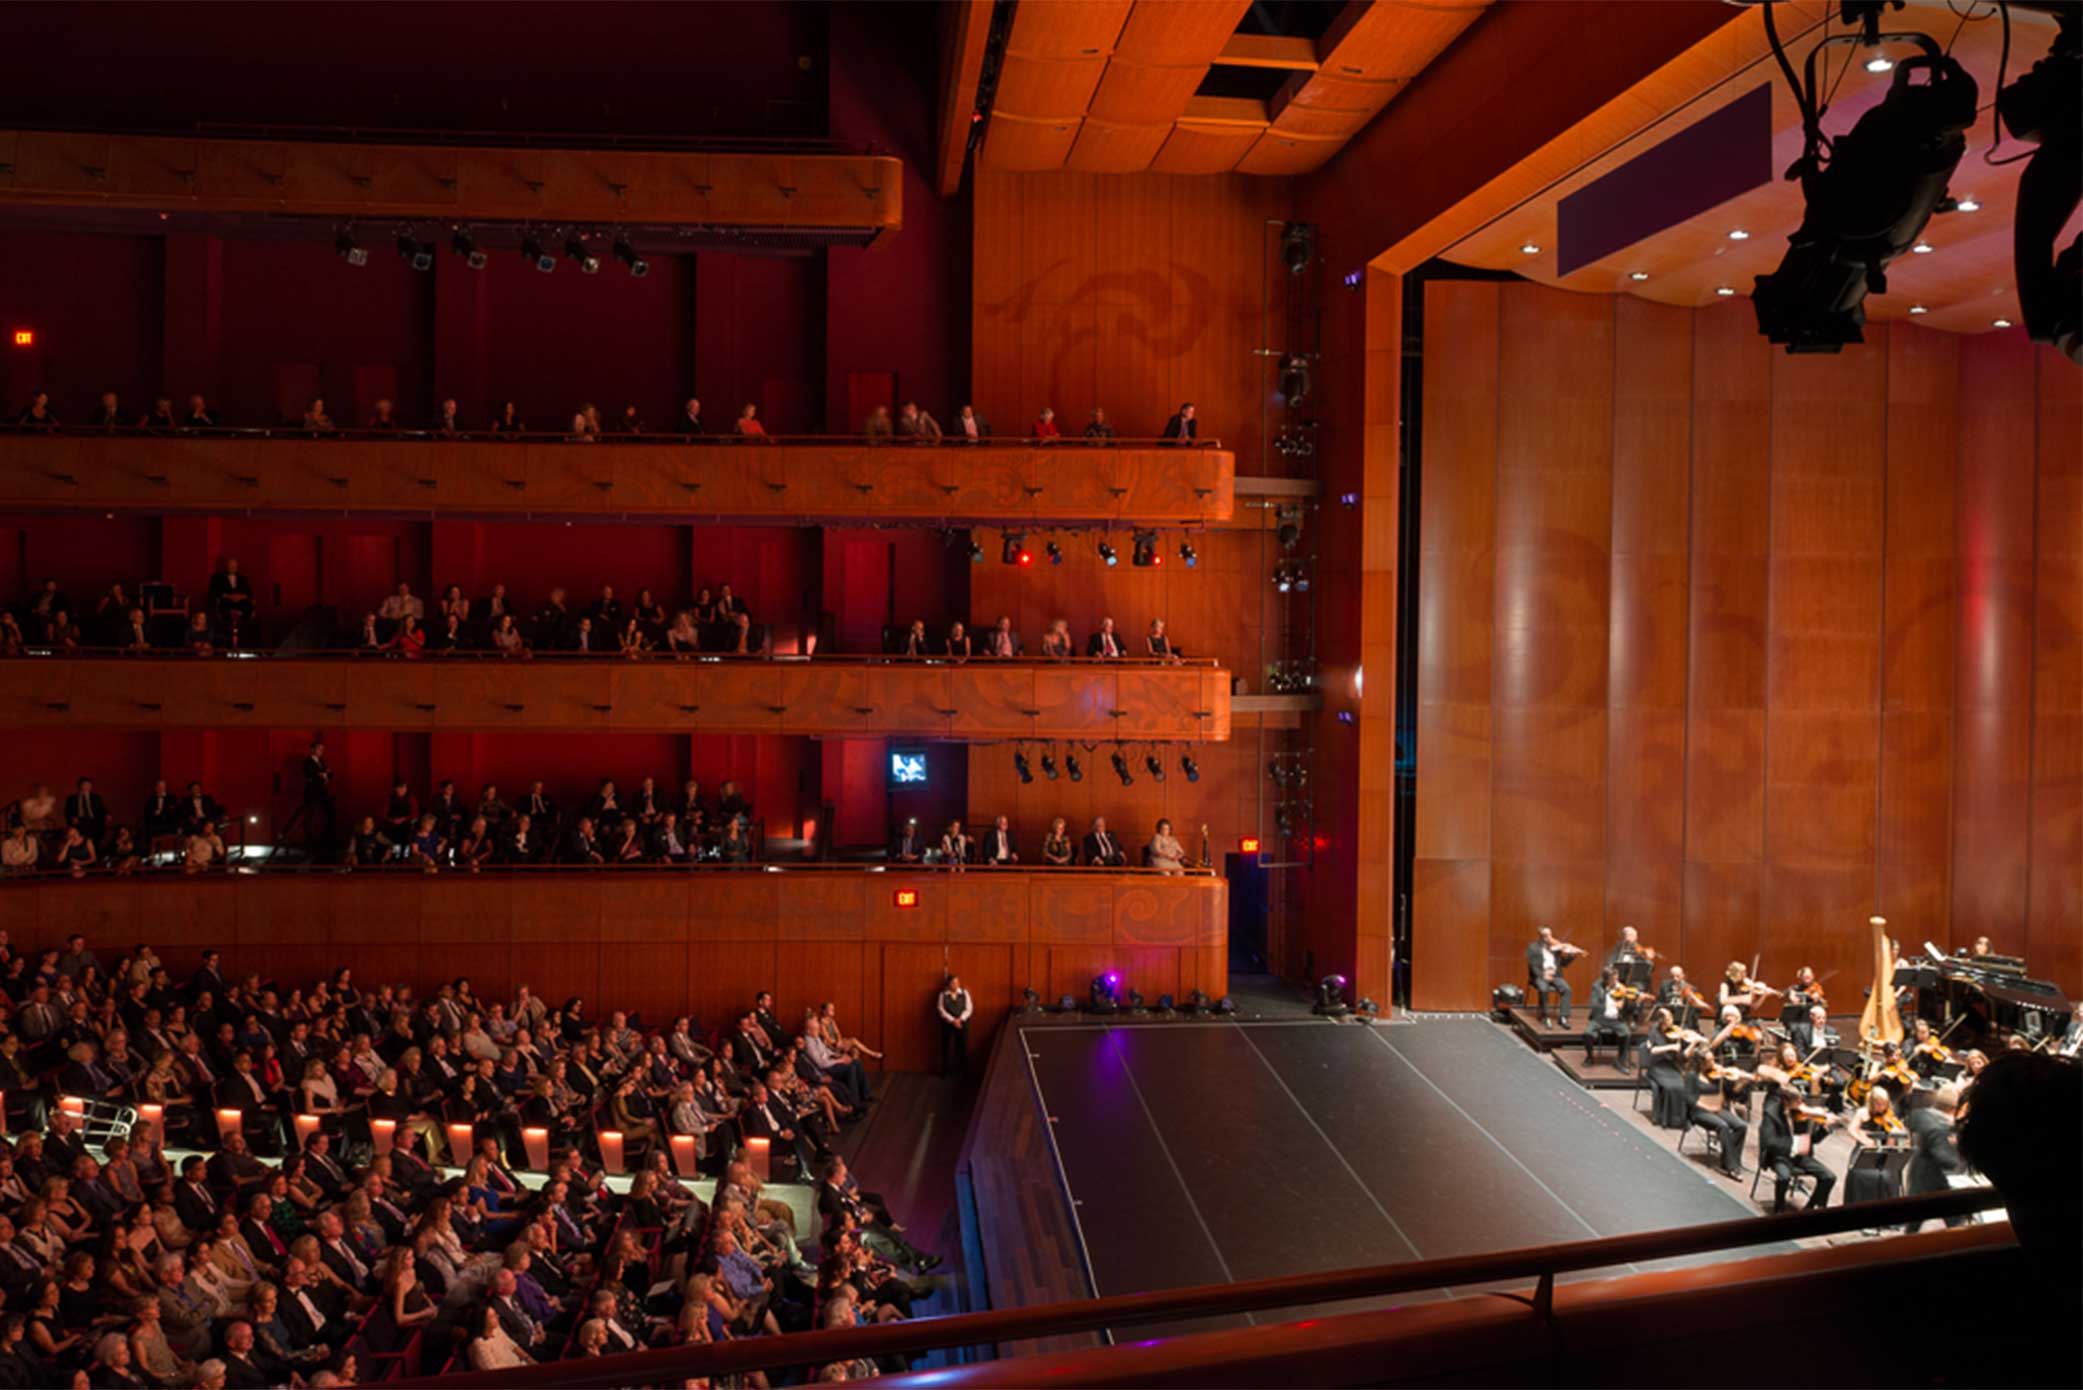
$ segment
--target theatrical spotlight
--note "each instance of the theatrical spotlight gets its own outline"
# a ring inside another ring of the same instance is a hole
[[[1045,552],[1051,564],[1059,566],[1063,563],[1063,551],[1056,541],[1052,540],[1045,544]]]
[[[1159,550],[1156,533],[1147,531],[1134,532],[1132,551],[1132,566],[1137,567],[1159,566],[1163,565],[1163,557]]]
[[[1083,781],[1084,771],[1082,765],[1074,753],[1065,753],[1064,764],[1066,774],[1072,783],[1079,783]]]
[[[1276,538],[1283,551],[1292,553],[1296,548],[1301,538],[1301,518],[1299,513],[1291,509],[1282,509],[1278,514],[1278,527],[1276,533]]]
[[[368,259],[368,251],[359,244],[350,229],[343,229],[337,234],[334,246],[337,255],[348,264],[357,268],[366,266]]]
[[[1157,1013],[1161,1016],[1170,1016],[1176,1014],[1176,1003],[1174,995],[1170,993],[1160,995],[1157,1006]]]
[[[564,241],[564,256],[575,263],[581,272],[589,275],[597,273],[600,267],[600,261],[590,251],[582,235],[573,234]]]
[[[473,270],[483,270],[488,262],[488,256],[478,247],[473,233],[466,228],[458,227],[451,234],[451,249],[457,255],[462,257],[467,267]]]
[[[1023,533],[1007,533],[1003,539],[1001,549],[1001,560],[1005,565],[1024,566],[1031,565],[1033,557],[1025,546]]]
[[[1097,546],[1097,552],[1107,567],[1115,567],[1118,563],[1118,556],[1115,548],[1105,541],[1100,541]]]
[[[396,248],[400,257],[415,271],[423,272],[431,270],[435,259],[433,246],[416,238],[408,228],[400,231],[396,238]]]
[[[1210,1005],[1210,998],[1202,991],[1195,989],[1189,993],[1186,1012],[1195,1015],[1204,1015],[1208,1012]]]
[[[1197,552],[1195,548],[1190,542],[1182,541],[1178,548],[1178,554],[1180,559],[1186,567],[1193,568],[1197,566]]]
[[[1321,1017],[1342,1018],[1349,1014],[1350,1010],[1344,999],[1344,991],[1348,983],[1347,977],[1337,974],[1324,976],[1318,986],[1312,1012]]]
[[[1021,784],[1031,784],[1034,780],[1032,770],[1028,759],[1024,752],[1016,750],[1013,761]]]
[[[1091,983],[1087,1011],[1094,1014],[1112,1014],[1119,1011],[1120,1005],[1118,993],[1120,978],[1118,972],[1108,971],[1094,978]]]
[[[1056,759],[1053,753],[1044,753],[1041,758],[1041,767],[1043,775],[1048,781],[1056,781],[1059,777],[1059,771]]]
[[[1180,759],[1181,770],[1189,783],[1197,783],[1200,777],[1200,772],[1197,762],[1190,753],[1182,753]]]
[[[648,275],[650,268],[649,262],[638,255],[629,241],[624,237],[617,236],[613,241],[611,251],[614,257],[625,264],[632,278],[642,278]]]
[[[1310,394],[1312,379],[1307,359],[1300,354],[1289,354],[1281,360],[1278,392],[1290,407],[1300,405]]]
[[[2001,124],[2015,140],[2038,143],[2019,179],[2013,234],[2016,285],[2028,339],[2053,344],[2073,361],[2083,364],[2083,235],[2056,256],[2053,240],[2074,214],[2083,195],[2083,150],[2078,150],[2083,131],[2083,23],[2076,6],[2058,10],[2059,31],[2047,55],[1999,91],[1996,104]],[[1970,202],[1962,201],[1959,210],[1971,210]]]
[[[1354,1009],[1359,1022],[1366,1023],[1377,1021],[1380,1010],[1378,1003],[1370,997],[1362,997]]]
[[[1316,230],[1313,225],[1305,222],[1292,222],[1287,224],[1283,233],[1280,252],[1283,263],[1291,274],[1299,276],[1306,272],[1308,266],[1315,256],[1315,240]]]
[[[547,274],[555,271],[557,263],[554,257],[550,255],[541,239],[533,233],[526,233],[520,243],[520,250],[523,257],[539,272]]]
[[[1295,586],[1295,568],[1284,561],[1276,567],[1272,575],[1272,582],[1277,592],[1284,594],[1292,592]]]
[[[1166,770],[1164,765],[1154,752],[1147,755],[1144,761],[1144,765],[1152,780],[1162,783],[1166,780]]]
[[[1133,785],[1134,780],[1124,753],[1118,749],[1110,755],[1110,762],[1120,782],[1124,787]]]
[[[1225,995],[1214,1003],[1214,1013],[1218,1016],[1234,1016],[1237,1011],[1237,1006],[1231,996]]]
[[[1510,1023],[1510,1010],[1525,1003],[1525,992],[1519,985],[1507,983],[1500,985],[1493,990],[1491,1001],[1493,1018],[1500,1023]]]
[[[1128,1012],[1133,1015],[1146,1015],[1148,1011],[1144,997],[1139,991],[1131,988],[1128,993],[1127,1000]]]
[[[1043,1012],[1041,997],[1037,991],[1029,987],[1023,990],[1023,996],[1022,1013],[1028,1015],[1037,1015]]]
[[[967,545],[967,554],[969,561],[973,564],[981,564],[985,557],[985,551],[981,544],[972,538]]]
[[[1802,183],[1806,211],[1777,270],[1754,280],[1753,301],[1760,332],[1792,353],[1837,353],[1845,344],[1862,342],[1866,294],[1887,292],[1886,266],[1917,243],[1925,226],[1947,194],[1947,183],[1966,149],[1965,133],[1978,111],[1978,87],[1971,75],[1927,34],[1878,32],[1879,6],[1866,17],[1863,32],[1828,37],[1809,52],[1805,83],[1797,79],[1777,35],[1772,4],[1762,7],[1768,38],[1802,115],[1805,149],[1785,175]],[[1887,94],[1834,142],[1820,128],[1827,95],[1818,90],[1815,57],[1833,43],[1873,44],[1884,38],[1915,43],[1923,53],[1895,64]]]
[[[1077,1001],[1073,995],[1066,993],[1060,996],[1056,1006],[1057,1012],[1065,1014],[1075,1013],[1078,1009]]]

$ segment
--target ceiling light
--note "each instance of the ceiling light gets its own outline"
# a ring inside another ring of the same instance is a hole
[[[1999,329],[2006,329],[2012,327],[2012,321],[2004,317],[1998,317],[1992,321],[1992,327]]]
[[[1954,211],[1969,213],[1979,211],[1981,207],[1980,202],[1972,197],[1957,199]]]
[[[1913,304],[1908,311],[1912,316],[1923,315],[1929,312],[1927,306],[1920,304]]]
[[[431,270],[435,257],[434,246],[430,243],[420,241],[408,230],[401,230],[396,239],[396,247],[400,256],[413,270],[423,272]]]
[[[1911,250],[1913,254],[1923,255],[1932,253],[1936,248],[1928,242],[1920,241],[1911,246]]]
[[[1061,565],[1063,561],[1063,552],[1059,544],[1052,539],[1045,545],[1045,551],[1052,565]]]
[[[477,245],[473,234],[466,228],[458,228],[452,233],[451,247],[455,254],[463,258],[467,266],[473,270],[483,270],[487,263],[487,256]]]
[[[1717,296],[1724,297],[1729,297],[1735,295],[1736,290],[1732,287],[1724,285],[1716,288],[1715,292]]]
[[[1884,73],[1891,70],[1894,66],[1894,61],[1884,56],[1876,56],[1871,58],[1864,64],[1865,70],[1871,73]]]
[[[1117,550],[1108,543],[1103,541],[1097,544],[1097,552],[1107,567],[1115,567],[1118,562]]]
[[[648,261],[639,256],[629,241],[623,237],[617,237],[612,244],[612,255],[627,266],[630,274],[634,278],[641,278],[648,275],[650,268]]]
[[[368,258],[367,250],[359,244],[350,231],[343,230],[336,236],[335,247],[336,254],[350,265],[357,267],[366,266]]]
[[[1539,254],[1542,248],[1538,243],[1528,242],[1522,244],[1519,248],[1522,254],[1529,255],[1535,255]]]
[[[1751,234],[1745,228],[1740,228],[1731,229],[1728,233],[1728,239],[1735,241],[1743,241],[1749,239]]]
[[[564,244],[564,255],[576,264],[582,273],[589,274],[597,273],[600,267],[599,259],[592,255],[588,249],[583,238],[575,235],[567,239]]]
[[[542,273],[552,273],[556,268],[557,262],[547,251],[541,239],[533,234],[525,234],[521,240],[520,249],[524,259],[531,263],[536,270]]]
[[[1630,273],[1630,279],[1637,282],[1644,281],[1650,278],[1648,272],[1638,270]]]

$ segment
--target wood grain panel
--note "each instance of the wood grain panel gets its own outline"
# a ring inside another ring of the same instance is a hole
[[[2034,694],[2033,813],[2027,949],[2036,973],[2059,982],[2072,998],[2083,996],[2083,880],[2083,389],[2071,364],[2043,348],[2035,352],[2038,389],[2037,559]]]

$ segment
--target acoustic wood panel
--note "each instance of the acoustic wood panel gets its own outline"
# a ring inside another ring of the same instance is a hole
[[[464,975],[483,998],[508,998],[522,985],[555,1002],[579,996],[595,1017],[617,1008],[641,1012],[648,1026],[692,1014],[705,1028],[726,1028],[763,988],[775,992],[777,1016],[792,1029],[807,1008],[833,1001],[845,1026],[888,1055],[890,1069],[922,1070],[938,1061],[930,998],[949,968],[961,974],[978,1002],[975,1062],[1024,988],[1082,993],[1093,973],[1113,968],[1149,996],[1198,988],[1217,996],[1226,991],[1227,884],[1221,878],[1098,871],[995,871],[966,875],[835,870],[774,873],[539,874],[427,880],[416,874],[11,881],[0,887],[0,924],[18,951],[57,947],[75,929],[101,947],[147,939],[181,973],[206,949],[222,950],[227,968],[301,987],[345,964],[363,986],[401,981],[422,992]],[[898,888],[916,891],[918,908],[893,908]]]
[[[1855,997],[1869,969],[1865,917],[1887,914],[1905,946],[1986,936],[2071,992],[2083,992],[2076,920],[2083,831],[2083,642],[2079,637],[2083,406],[2072,367],[2008,334],[1975,339],[1893,324],[1835,358],[1773,353],[1740,306],[1658,310],[1625,298],[1568,298],[1535,286],[1432,282],[1427,294],[1413,994],[1418,1007],[1478,1007],[1491,984],[1521,977],[1520,951],[1540,920],[1595,948],[1625,924],[1708,980],[1738,958],[1774,981],[1806,963]]]
[[[1232,514],[1235,454],[1221,448],[993,449],[840,443],[615,447],[530,443],[341,440],[16,434],[0,439],[0,508],[252,512],[405,512],[454,516],[603,516],[930,519],[1172,524],[1226,521]],[[1167,417],[1153,406],[1118,421],[1121,435],[1156,439]],[[1088,351],[1063,360],[1087,365],[1081,396],[1091,399],[1098,358]],[[1210,328],[1210,306],[1200,306],[1192,335],[1179,339],[1182,355]],[[1212,441],[1218,429],[1212,420],[1202,431]],[[1203,384],[1198,368],[1186,385]]]

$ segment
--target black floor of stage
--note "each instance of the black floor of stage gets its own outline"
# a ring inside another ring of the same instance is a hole
[[[1732,1219],[1754,1213],[1485,1019],[1459,1018],[1370,1027],[1317,1022],[1029,1028],[1019,1035],[1049,1127],[1096,1293],[1107,1295],[1471,1254]],[[1406,1303],[1472,1292],[1458,1288],[1397,1298]],[[1281,1322],[1328,1310],[1298,1308],[1263,1317]],[[1193,1324],[1194,1330],[1252,1321],[1242,1316]],[[1134,1331],[1140,1337],[1185,1330],[1174,1326]]]

